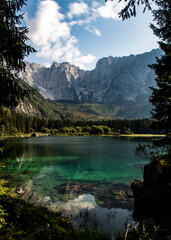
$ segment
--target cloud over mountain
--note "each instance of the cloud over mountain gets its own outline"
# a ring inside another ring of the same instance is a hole
[[[34,17],[30,18],[26,15],[25,20],[30,29],[29,33],[29,37],[35,47],[38,51],[37,56],[48,60],[60,62],[69,62],[82,68],[85,68],[85,64],[94,62],[96,58],[93,54],[89,53],[84,55],[79,48],[79,40],[77,35],[77,37],[73,35],[72,30],[74,26],[78,25],[83,27],[83,30],[86,30],[99,37],[101,36],[100,30],[94,25],[97,18],[107,18],[118,19],[118,13],[124,5],[120,4],[111,2],[107,2],[103,5],[98,2],[94,1],[89,5],[83,1],[77,1],[73,2],[68,5],[68,9],[64,15],[61,8],[57,2],[53,0],[43,0],[38,3],[37,10]]]

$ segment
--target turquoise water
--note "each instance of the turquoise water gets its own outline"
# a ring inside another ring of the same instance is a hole
[[[68,137],[44,137],[24,139],[15,140],[11,143],[16,150],[16,159],[14,159],[8,167],[9,172],[21,174],[28,171],[34,174],[39,174],[43,171],[49,174],[53,172],[61,176],[61,178],[69,180],[86,181],[100,181],[113,180],[125,182],[130,182],[136,178],[142,178],[142,170],[141,168],[145,162],[134,155],[134,152],[139,142],[146,141],[142,138],[106,137]]]
[[[5,172],[11,176],[15,176],[16,179],[13,179],[13,183],[20,185],[33,178],[38,182],[39,178],[39,188],[45,184],[47,190],[47,185],[49,185],[49,189],[63,183],[73,182],[90,183],[92,184],[110,182],[126,183],[130,184],[136,178],[142,178],[142,168],[145,163],[145,161],[136,157],[134,153],[136,148],[140,142],[148,141],[147,139],[141,138],[115,137],[87,136],[85,137],[69,136],[62,136],[58,137],[45,137],[11,140],[10,145],[15,150],[14,159],[8,164]]]
[[[80,209],[85,209],[94,205],[93,209],[101,209],[97,211],[104,212],[109,215],[109,209],[125,209],[124,211],[133,210],[133,200],[127,198],[127,194],[131,191],[130,184],[134,179],[142,179],[142,168],[146,162],[136,157],[134,152],[139,143],[149,141],[145,138],[113,137],[91,136],[61,136],[59,137],[43,137],[11,140],[9,146],[13,148],[13,159],[8,164],[4,172],[10,180],[13,186],[23,187],[25,193],[22,197],[34,202],[46,205],[48,204],[52,210],[56,210],[56,206],[61,206],[62,211],[66,213],[71,212],[73,216],[74,211],[78,214],[77,210],[73,210],[73,206]],[[66,206],[70,206],[68,212],[64,211]],[[89,203],[86,199],[92,199]],[[82,201],[81,206],[79,201]],[[127,217],[131,212],[128,212]],[[110,228],[113,229],[113,224]]]

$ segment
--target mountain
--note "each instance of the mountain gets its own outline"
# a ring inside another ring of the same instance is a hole
[[[36,89],[30,96],[26,98],[24,103],[22,103],[18,106],[18,110],[29,114],[58,119],[83,120],[109,119],[120,118],[132,119],[135,118],[149,118],[150,116],[151,105],[148,100],[151,93],[149,87],[154,85],[155,87],[154,72],[147,66],[155,62],[155,57],[161,57],[162,51],[158,49],[143,54],[135,55],[131,55],[127,57],[111,57],[111,56],[103,58],[98,61],[94,70],[90,71],[86,71],[82,70],[77,67],[66,62],[60,64],[54,62],[49,69],[39,64],[26,62],[26,67],[25,72],[20,72],[19,77],[24,80],[25,85],[29,88],[28,85]]]
[[[24,72],[20,72],[18,76],[26,82],[31,86],[37,89],[46,99],[55,100],[65,100],[72,101],[77,100],[73,86],[73,82],[77,79],[84,74],[84,71],[68,63],[64,63],[60,64],[54,62],[49,69],[41,65],[34,63],[30,63],[26,62],[26,68]]]
[[[149,86],[154,86],[154,72],[147,65],[154,63],[156,56],[161,56],[161,50],[157,49],[158,50],[152,50],[151,52],[137,55],[131,55],[128,57],[111,57],[103,58],[98,61],[94,70],[90,72],[86,72],[83,77],[78,80],[76,85],[75,83],[76,94],[80,100],[95,102],[112,103],[117,103],[123,101],[137,101],[140,99],[146,102],[150,94]]]
[[[45,98],[53,100],[84,101],[95,103],[120,103],[124,101],[147,102],[150,94],[150,90],[149,87],[155,85],[154,78],[154,72],[147,66],[155,62],[155,56],[159,57],[162,53],[160,49],[155,49],[150,52],[137,55],[131,55],[127,57],[113,57],[111,56],[103,58],[98,61],[94,70],[90,71],[84,71],[69,63],[53,63],[49,69],[39,64],[26,62],[26,68],[25,72],[20,72],[19,76],[31,86],[37,89]]]
[[[132,119],[139,118],[148,117],[150,109],[149,104],[141,104],[133,102],[129,102],[129,105],[124,103],[119,105],[111,103],[110,104],[96,103],[77,102],[69,101],[71,102],[65,101],[54,101],[46,99],[35,89],[31,87],[25,82],[21,80],[20,83],[25,90],[29,90],[30,93],[26,95],[23,101],[22,100],[15,110],[22,112],[28,115],[36,116],[42,118],[42,117],[52,119],[66,120],[75,121],[80,121],[91,120],[95,121],[100,120],[119,119],[117,118],[124,119]]]

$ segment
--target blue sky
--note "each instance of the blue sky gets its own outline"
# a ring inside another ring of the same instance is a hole
[[[152,18],[151,13],[147,11],[143,15],[143,10],[140,6],[137,12],[137,16],[128,20],[123,21],[118,17],[118,13],[123,7],[124,1],[118,4],[118,0],[109,1],[101,0],[27,0],[27,6],[23,6],[24,18],[24,24],[29,27],[29,35],[30,40],[29,42],[38,52],[30,55],[26,60],[30,62],[35,62],[46,66],[50,66],[52,62],[69,62],[84,69],[90,70],[94,68],[97,61],[103,57],[114,56],[127,56],[131,54],[137,54],[149,51],[158,47],[157,41],[158,39],[153,35],[152,31],[149,27],[150,22],[152,22]]]

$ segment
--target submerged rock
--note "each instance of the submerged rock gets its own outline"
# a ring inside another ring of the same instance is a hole
[[[129,185],[120,183],[108,183],[108,187],[106,187],[106,182],[105,184],[101,183],[97,184],[91,184],[85,183],[87,184],[79,183],[68,183],[66,184],[62,184],[53,188],[63,197],[60,199],[66,198],[67,200],[72,199],[79,196],[81,194],[92,194],[95,198],[98,204],[101,206],[109,208],[116,207],[126,209],[133,210],[133,199],[128,196],[128,192],[129,193],[129,195],[131,190]]]
[[[21,188],[17,188],[15,191],[15,193],[20,194],[24,194],[26,192]]]
[[[39,203],[41,206],[46,206],[52,204],[52,201],[50,197],[48,196],[46,196],[40,200]]]

